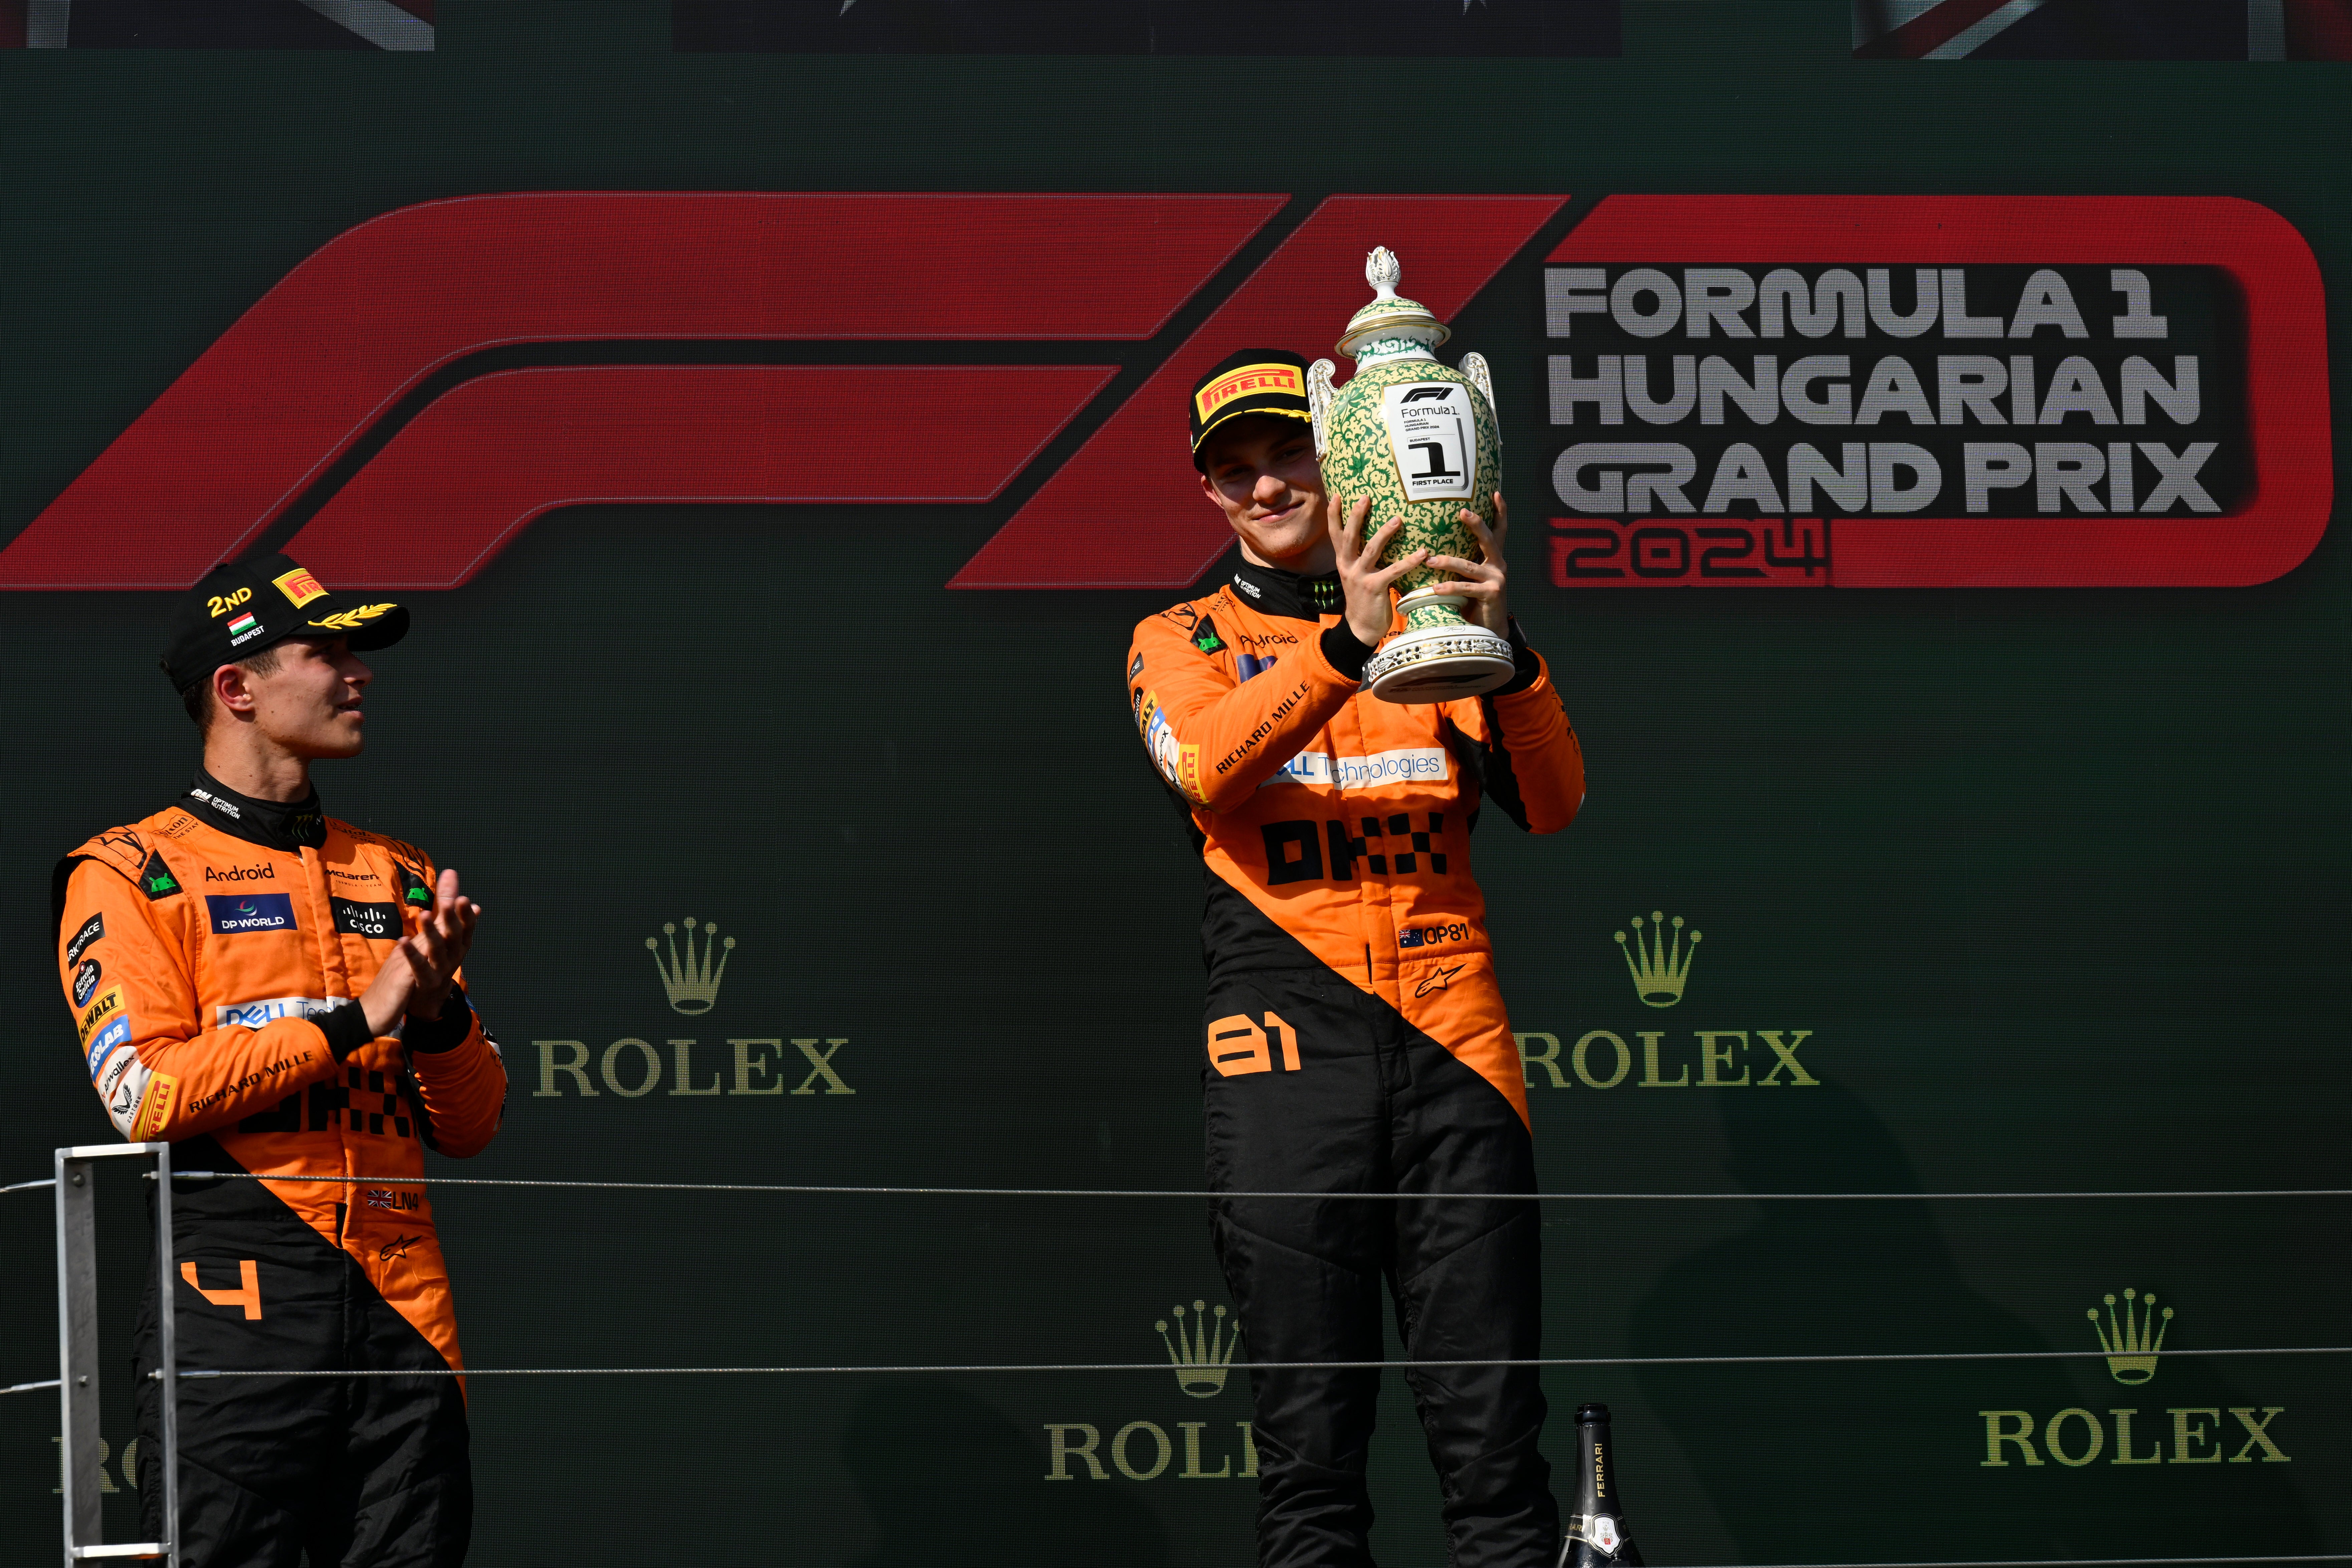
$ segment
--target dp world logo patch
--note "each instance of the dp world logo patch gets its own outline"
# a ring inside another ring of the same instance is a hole
[[[206,895],[213,931],[219,934],[292,929],[296,923],[289,894]]]

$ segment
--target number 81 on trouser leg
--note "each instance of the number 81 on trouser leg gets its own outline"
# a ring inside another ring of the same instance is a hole
[[[1271,1071],[1278,1051],[1282,1070],[1295,1072],[1301,1068],[1296,1030],[1269,1010],[1263,1015],[1263,1025],[1247,1015],[1233,1015],[1213,1021],[1208,1027],[1208,1054],[1211,1064],[1221,1076],[1230,1077]]]

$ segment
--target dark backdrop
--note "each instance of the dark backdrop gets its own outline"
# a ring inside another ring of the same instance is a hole
[[[1583,819],[1546,842],[1489,820],[1479,852],[1513,1017],[1539,1056],[1531,1095],[1546,1186],[1633,1191],[2230,1188],[2339,1185],[2347,557],[2336,535],[2279,581],[2236,590],[1614,595],[1551,587],[1543,566],[1542,253],[1607,192],[2239,195],[2281,213],[2315,250],[2334,304],[2352,247],[2340,181],[2352,100],[2329,67],[1857,64],[1843,0],[1628,0],[1622,59],[1484,59],[1413,71],[1292,58],[946,58],[677,53],[660,0],[446,0],[432,55],[131,52],[0,56],[0,534],[26,525],[268,286],[342,229],[446,194],[554,189],[1575,192],[1579,201],[1455,320],[1498,366],[1520,617],[1555,665],[1594,781]],[[321,776],[330,808],[458,865],[491,910],[474,983],[516,1079],[504,1135],[467,1173],[830,1183],[1185,1187],[1198,1177],[1196,868],[1139,753],[1118,689],[1127,627],[1172,592],[968,593],[942,586],[1010,515],[1013,494],[982,507],[578,508],[540,521],[462,590],[415,596],[417,632],[381,662],[372,754]],[[1253,1498],[1236,1458],[1244,1381],[1202,1396],[1152,1374],[478,1381],[478,1563],[1202,1564],[1244,1559]],[[2137,1385],[2092,1362],[1560,1371],[1553,1405],[1612,1405],[1634,1527],[1653,1563],[1709,1563],[2352,1550],[2341,1469],[2352,1394],[2338,1359],[2167,1357]],[[1194,1204],[451,1192],[439,1199],[471,1361],[488,1366],[1152,1360],[1172,1307],[1223,1300]],[[2340,1342],[2344,1207],[2329,1201],[1573,1204],[1546,1211],[1554,1354],[2097,1348],[2084,1311],[2129,1286],[2172,1305],[2171,1350]],[[13,791],[0,837],[5,1177],[44,1175],[53,1144],[104,1139],[48,964],[47,867],[89,831],[157,809],[185,776],[194,742],[152,661],[158,596],[20,593],[0,618]],[[1569,1064],[1587,1034],[1658,1035],[1669,1080],[1703,1029],[1794,1035],[1814,1085],[1589,1088]],[[53,1403],[24,1394],[0,1404],[0,1542],[25,1562],[55,1551]],[[0,1197],[9,1382],[47,1374],[52,1298],[46,1198]],[[1438,1562],[1433,1490],[1399,1382],[1375,1453],[1383,1561]],[[707,1082],[731,1037],[844,1041],[805,1094],[675,1096],[673,1038]],[[713,1012],[672,1013],[643,941],[690,915],[739,938]],[[1612,934],[1656,910],[1706,933],[1684,1000],[1654,1010],[1635,995]],[[1380,135],[1391,90],[1469,111],[1444,142]],[[1986,1466],[1988,1412],[2026,1412],[2042,1464]],[[647,1041],[663,1078],[629,1099],[595,1070],[616,1041]],[[584,1046],[594,1099],[540,1067]],[[1054,1454],[1097,1430],[1104,1479]],[[2269,1410],[2278,1464],[2227,1413]]]

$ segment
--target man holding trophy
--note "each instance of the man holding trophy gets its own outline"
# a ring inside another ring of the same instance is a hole
[[[1150,758],[1184,808],[1204,861],[1206,1163],[1213,1191],[1331,1194],[1213,1201],[1213,1237],[1249,1344],[1261,1477],[1259,1560],[1269,1566],[1369,1564],[1366,1461],[1380,1383],[1376,1370],[1287,1369],[1265,1363],[1381,1361],[1381,1281],[1388,1280],[1408,1361],[1501,1363],[1541,1353],[1538,1205],[1492,1196],[1536,1190],[1522,1068],[1496,976],[1468,835],[1484,803],[1536,834],[1566,827],[1584,797],[1582,758],[1546,668],[1508,616],[1497,429],[1484,360],[1470,355],[1458,374],[1433,358],[1449,331],[1421,306],[1395,296],[1396,259],[1382,248],[1366,268],[1378,291],[1339,342],[1359,369],[1336,393],[1329,364],[1272,350],[1234,354],[1194,387],[1188,412],[1201,487],[1239,535],[1242,563],[1227,585],[1140,622],[1128,658],[1131,708]],[[1561,1531],[1538,1444],[1546,1406],[1536,1369],[1483,1363],[1408,1373],[1440,1482],[1452,1563],[1462,1568],[1549,1568]]]

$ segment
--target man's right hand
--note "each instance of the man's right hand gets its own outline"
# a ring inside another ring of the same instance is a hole
[[[359,1001],[373,1037],[389,1035],[406,1014],[417,979],[408,961],[404,944],[396,944]]]
[[[415,932],[404,938],[398,948],[414,976],[414,987],[408,998],[409,1013],[419,1019],[436,1019],[442,1015],[451,990],[469,952],[481,910],[480,906],[461,894],[458,874],[446,867],[438,873],[433,908],[425,913]]]
[[[1345,620],[1352,634],[1368,647],[1376,647],[1387,637],[1394,618],[1393,584],[1407,573],[1427,563],[1427,550],[1415,550],[1386,567],[1380,565],[1381,555],[1402,525],[1402,519],[1392,519],[1369,538],[1363,535],[1370,507],[1370,499],[1359,499],[1347,507],[1343,522],[1336,497],[1328,511],[1332,542],[1345,598]]]

